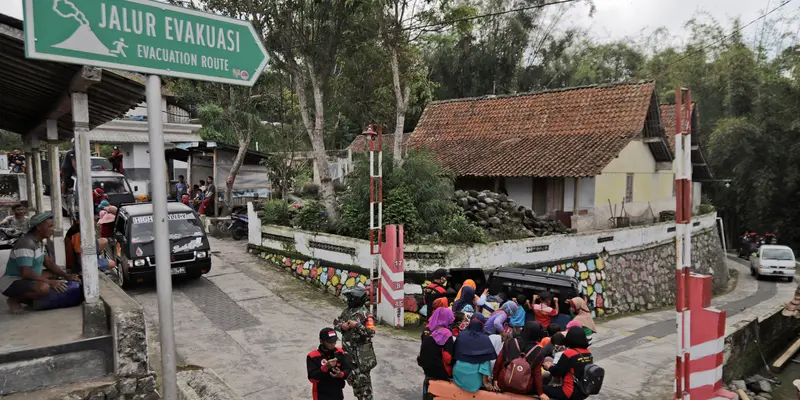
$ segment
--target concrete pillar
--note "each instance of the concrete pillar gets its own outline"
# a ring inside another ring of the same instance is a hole
[[[26,186],[27,192],[28,208],[37,213],[39,209],[36,203],[34,181],[34,173],[31,163],[32,159],[31,142],[29,137],[23,137],[23,152],[26,160],[25,164]]]
[[[40,149],[40,140],[36,137],[31,138],[32,158],[30,165],[34,170],[34,180],[35,184],[34,193],[36,205],[36,209],[40,212],[44,212],[45,209],[43,201],[44,194],[43,193],[42,162],[42,155]]]
[[[50,194],[51,198],[51,210],[54,215],[54,237],[55,261],[58,266],[65,266],[65,251],[63,239],[64,235],[64,224],[62,210],[62,196],[61,187],[59,179],[60,175],[59,143],[58,139],[57,120],[47,120],[48,158],[51,161],[49,166],[50,170],[51,184]]]
[[[96,303],[99,299],[99,277],[97,259],[96,239],[94,225],[94,203],[92,197],[91,162],[90,155],[91,150],[88,136],[89,130],[89,116],[88,97],[87,93],[72,92],[71,97],[75,139],[76,169],[78,179],[76,193],[78,193],[80,220],[81,246],[81,259],[85,299],[87,303]]]

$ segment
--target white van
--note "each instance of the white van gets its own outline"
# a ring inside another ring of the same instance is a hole
[[[795,277],[796,260],[791,248],[779,245],[763,245],[750,257],[750,265],[751,275],[758,279],[763,276],[785,277],[790,283]]]

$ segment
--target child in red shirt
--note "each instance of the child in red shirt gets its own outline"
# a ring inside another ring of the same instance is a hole
[[[551,319],[559,314],[559,309],[558,298],[553,298],[550,292],[544,291],[538,295],[534,295],[534,301],[535,303],[532,308],[535,315],[535,320],[545,327],[549,326],[551,322]],[[555,304],[555,309],[549,305],[554,302]]]

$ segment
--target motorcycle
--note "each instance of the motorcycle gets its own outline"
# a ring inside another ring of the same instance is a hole
[[[757,250],[758,246],[758,239],[751,235],[745,235],[741,240],[739,249],[738,258],[749,259],[750,255]]]
[[[229,229],[231,236],[234,240],[241,240],[248,237],[248,216],[245,214],[231,214],[231,220]]]
[[[0,249],[9,249],[13,247],[16,242],[23,234],[23,232],[12,228],[0,228]]]

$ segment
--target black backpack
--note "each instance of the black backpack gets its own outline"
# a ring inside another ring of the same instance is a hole
[[[589,363],[583,366],[583,374],[581,379],[574,375],[574,385],[578,392],[585,396],[596,395],[600,393],[605,373],[603,368],[593,363]]]

